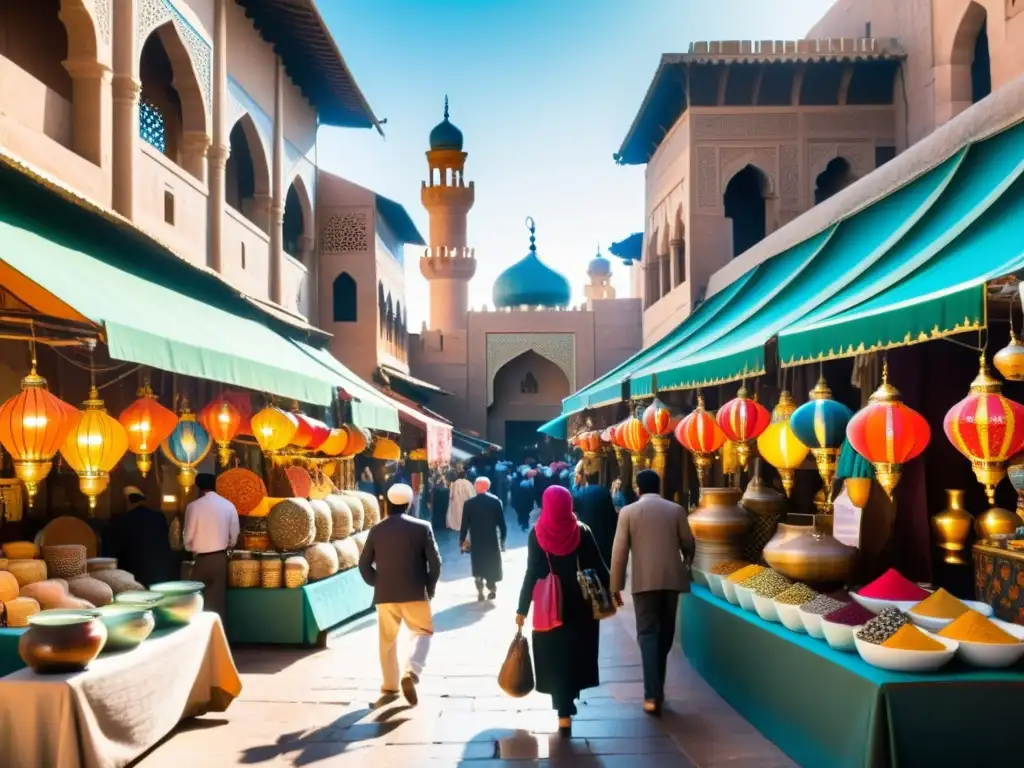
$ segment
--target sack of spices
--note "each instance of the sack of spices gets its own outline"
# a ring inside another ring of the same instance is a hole
[[[519,629],[514,638],[498,675],[498,684],[505,693],[514,698],[521,698],[534,691],[534,676],[528,641]]]

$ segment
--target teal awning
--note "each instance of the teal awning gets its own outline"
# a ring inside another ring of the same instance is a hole
[[[579,411],[567,413],[562,414],[537,428],[537,432],[548,436],[552,438],[566,440],[567,436],[568,421],[571,416]]]
[[[296,340],[295,344],[299,350],[332,375],[332,379],[351,397],[352,420],[356,426],[395,433],[400,431],[398,410],[387,398],[361,379],[325,349],[318,349]]]

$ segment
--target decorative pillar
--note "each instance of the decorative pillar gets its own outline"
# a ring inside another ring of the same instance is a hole
[[[113,112],[112,135],[113,140],[112,175],[112,205],[117,212],[129,219],[133,219],[134,209],[134,170],[139,138],[139,102],[141,91],[141,82],[138,75],[138,59],[135,35],[137,0],[121,0],[114,4],[113,35],[113,75],[112,86]]]
[[[73,119],[73,149],[78,154],[101,168],[109,169],[109,156],[104,156],[106,148],[110,146],[111,85],[112,75],[110,68],[98,61],[91,59],[72,59],[63,63],[73,82]]]
[[[283,125],[284,115],[283,100],[284,76],[282,62],[277,58],[275,62],[273,147],[272,152],[272,196],[270,208],[269,235],[270,240],[269,279],[269,299],[280,306],[283,298],[282,281],[284,194],[283,182],[284,170],[284,138]]]
[[[672,289],[668,282],[668,271],[666,268],[667,255],[659,254],[656,261],[658,286],[658,295],[659,299],[665,296]]]
[[[184,131],[182,138],[181,147],[182,167],[189,173],[201,182],[206,182],[207,176],[207,153],[210,146],[209,136],[203,131]]]
[[[672,288],[675,288],[685,280],[685,268],[681,270],[683,263],[684,251],[683,253],[684,241],[681,239],[670,241],[670,283]]]
[[[257,192],[252,196],[250,206],[251,220],[256,226],[269,235],[270,231],[272,200],[272,195]]]
[[[223,233],[226,199],[226,164],[231,151],[225,127],[228,95],[227,82],[227,33],[226,10],[227,0],[215,0],[212,49],[213,59],[213,70],[212,139],[208,156],[208,266],[216,272],[221,272],[223,263]]]
[[[298,258],[307,267],[306,286],[307,306],[307,316],[314,319],[319,317],[319,266],[315,249],[315,238],[311,235],[305,234],[299,237],[299,249]]]

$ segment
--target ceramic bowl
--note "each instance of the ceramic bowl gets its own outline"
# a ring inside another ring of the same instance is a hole
[[[982,643],[967,641],[960,641],[955,655],[967,664],[975,667],[992,668],[1004,668],[1013,665],[1024,656],[1024,626],[1010,623],[996,619],[990,619],[1000,628],[1018,638],[1019,642],[1015,644],[1002,644]]]
[[[727,577],[723,577],[721,581],[724,597],[730,603],[734,605],[739,605],[739,601],[736,589],[736,584]]]
[[[847,652],[854,652],[856,648],[855,643],[855,633],[859,631],[862,625],[854,626],[853,627],[835,623],[822,619],[821,622],[821,629],[825,639],[829,646],[835,650]]]
[[[903,612],[907,612],[909,608],[921,601],[897,601],[887,600],[865,597],[851,591],[850,593],[851,598],[866,609],[876,614],[880,613],[886,607],[895,607]]]
[[[856,650],[863,660],[873,666],[891,671],[908,672],[924,672],[937,670],[950,661],[957,651],[959,643],[927,632],[925,633],[945,646],[944,650],[934,651],[906,650],[886,647],[854,638]]]
[[[708,573],[706,575],[710,591],[719,598],[726,599],[723,584],[723,575]]]
[[[823,616],[819,614],[815,614],[804,611],[802,608],[798,608],[798,613],[805,632],[812,637],[819,639],[824,639],[824,631],[822,627]]]
[[[924,616],[915,613],[911,610],[906,611],[914,624],[921,628],[934,632],[940,631],[952,622],[954,618],[939,618]],[[993,608],[988,604],[976,601],[965,600],[964,603],[969,608],[977,612],[986,617],[991,617],[993,614]]]
[[[691,571],[694,583],[702,586],[709,587],[709,582],[708,575],[705,571],[696,568],[692,568]]]
[[[202,582],[188,581],[178,581],[152,585],[149,591],[161,594],[162,598],[153,609],[158,629],[181,626],[188,624],[194,616],[203,610],[203,599],[202,590],[204,586]]]
[[[136,647],[149,637],[155,627],[155,619],[152,611],[145,608],[128,604],[112,604],[96,608],[100,620],[107,628],[108,638],[103,652],[129,650]]]
[[[97,618],[94,611],[57,610],[43,611],[29,617],[29,629],[19,638],[18,653],[29,668],[39,674],[65,674],[83,671],[102,651],[107,639],[107,629]]]
[[[751,589],[740,585],[736,585],[735,589],[739,605],[745,610],[752,612],[756,612],[753,598],[755,598]]]
[[[776,604],[773,598],[764,597],[752,593],[752,597],[755,610],[759,617],[766,621],[779,623],[780,618],[776,608]]]
[[[789,630],[799,633],[804,633],[806,630],[799,610],[799,606],[780,603],[776,601],[775,606],[780,622]]]
[[[120,593],[114,597],[114,603],[140,607],[144,608],[151,609],[164,599],[164,595],[157,592],[149,591],[139,591],[133,590]]]

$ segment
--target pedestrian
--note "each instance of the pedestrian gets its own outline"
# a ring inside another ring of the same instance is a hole
[[[166,514],[148,507],[144,493],[137,486],[126,486],[123,491],[126,507],[122,513],[115,515],[102,540],[104,555],[117,559],[120,568],[133,574],[136,581],[148,587],[153,584],[178,579],[180,570],[176,565],[177,560],[170,543],[169,526]]]
[[[628,503],[624,494],[622,480],[617,478],[612,484],[610,491],[617,513]]]
[[[431,508],[431,518],[434,530],[440,530],[444,528],[446,524],[446,520],[450,497],[450,493],[445,476],[439,472],[435,478],[432,491],[430,504]]]
[[[450,490],[450,497],[447,514],[447,528],[457,532],[461,531],[463,508],[466,501],[475,495],[475,491],[471,482],[467,480],[465,471],[459,471],[455,480],[452,484]]]
[[[507,532],[503,506],[499,498],[489,492],[491,485],[488,477],[479,477],[475,483],[476,495],[465,503],[460,534],[460,547],[464,553],[468,547],[471,557],[472,572],[478,593],[478,601],[484,601],[484,583],[488,590],[487,599],[493,600],[496,596],[496,584],[503,579],[501,551],[504,551]]]
[[[644,683],[644,712],[659,715],[663,705],[667,658],[674,639],[676,613],[681,593],[689,592],[690,580],[689,566],[694,554],[695,543],[684,509],[679,505],[660,496],[660,478],[654,470],[643,470],[637,474],[636,482],[640,495],[637,501],[624,507],[620,513],[613,548],[611,575],[611,590],[618,595],[625,585],[627,563],[632,555],[631,584],[638,642],[641,652]]]
[[[571,719],[576,713],[575,701],[584,689],[598,686],[599,624],[594,617],[591,603],[584,596],[577,582],[577,570],[593,569],[606,589],[609,585],[609,574],[589,528],[578,520],[572,510],[572,495],[564,487],[554,486],[546,490],[542,499],[541,514],[528,539],[527,566],[520,594],[516,623],[521,628],[531,605],[534,588],[538,581],[553,573],[560,581],[562,598],[560,613],[561,625],[556,628],[532,633],[536,686],[537,691],[551,695],[553,708],[557,710],[559,731],[564,736],[571,735]]]
[[[433,625],[430,601],[434,595],[441,568],[441,559],[430,524],[405,515],[413,498],[411,486],[396,483],[388,491],[387,517],[370,529],[359,562],[359,570],[364,581],[373,588],[378,621],[379,651],[383,682],[381,693],[386,696],[396,696],[400,690],[409,704],[414,707],[418,701],[416,686],[425,664],[433,631]],[[397,646],[398,634],[403,622],[414,640],[403,670],[400,666]]]
[[[227,580],[228,563],[227,550],[234,548],[239,534],[239,518],[237,510],[232,503],[215,492],[215,478],[213,474],[202,473],[197,475],[195,484],[199,497],[186,506],[183,536],[185,549],[193,554],[192,578],[205,584],[204,599],[206,609],[216,613],[224,620],[226,612]]]
[[[520,480],[517,476],[513,489],[513,506],[516,512],[518,522],[523,532],[528,532],[530,517],[534,507],[534,497],[533,478],[525,477]]]
[[[586,475],[586,484],[573,496],[574,510],[579,520],[589,526],[592,532],[606,566],[611,563],[612,548],[618,521],[618,515],[610,491],[600,483],[599,473],[595,472]]]

